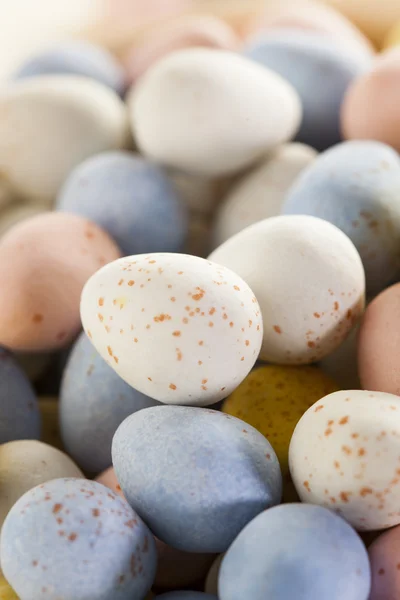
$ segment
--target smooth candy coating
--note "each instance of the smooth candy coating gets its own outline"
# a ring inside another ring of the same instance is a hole
[[[171,592],[157,596],[156,596],[155,600],[218,600],[217,596],[215,595],[200,592],[182,591],[176,592]]]
[[[162,251],[172,252],[181,250],[187,233],[187,214],[166,173],[158,166],[137,155],[116,151],[92,157],[80,165],[69,175],[57,199],[57,210],[79,214],[91,220],[108,232],[122,250],[123,255]]]
[[[262,336],[262,322],[258,303],[251,290],[236,274],[225,268],[198,257],[178,254],[150,254],[126,257],[107,265],[88,280],[82,293],[81,304],[81,316],[84,329],[99,353],[127,383],[147,396],[168,404],[210,405],[227,396],[246,376],[258,357]]]
[[[44,396],[39,398],[39,407],[42,420],[42,431],[41,440],[47,444],[62,451],[66,451],[61,438],[59,424],[59,405],[58,398]]]
[[[316,367],[289,367],[267,365],[253,370],[224,403],[222,411],[238,418],[253,426],[265,436],[273,446],[276,453],[284,476],[288,473],[288,455],[290,441],[296,424],[307,409],[319,399],[339,389],[335,382]]]
[[[111,448],[112,438],[116,430],[125,418],[138,410],[159,404],[158,403],[129,386],[106,363],[93,346],[85,333],[81,333],[73,348],[64,371],[60,395],[60,426],[62,438],[68,454],[88,473],[98,473],[111,465]]]
[[[367,291],[372,294],[378,293],[400,272],[400,208],[398,200],[400,189],[400,160],[398,154],[391,148],[378,142],[370,141],[351,141],[342,143],[320,155],[299,177],[288,192],[287,197],[282,209],[283,214],[306,214],[324,219],[334,224],[350,237],[361,257],[366,275]]]
[[[218,584],[220,600],[242,600],[246,598],[253,600],[264,600],[268,598],[275,600],[339,600],[368,600],[370,585],[370,571],[367,553],[360,538],[342,518],[323,508],[298,504],[289,504],[273,508],[262,513],[244,528],[227,552],[221,566]]]
[[[381,535],[373,542],[368,551],[371,565],[372,585],[370,600],[397,600],[400,596],[400,527],[397,527]]]
[[[244,51],[244,55],[269,69],[275,71],[289,82],[300,96],[303,108],[303,119],[296,139],[319,150],[323,150],[341,141],[340,126],[340,108],[346,91],[351,82],[369,66],[369,58],[358,52],[352,52],[345,46],[328,38],[322,34],[292,29],[272,30],[252,42]]]
[[[0,596],[1,600],[19,600],[18,596],[15,593],[4,577],[0,576]]]
[[[31,489],[13,506],[3,525],[0,546],[2,567],[5,575],[22,599],[73,598],[77,600],[127,600],[144,597],[153,582],[157,560],[154,539],[146,526],[124,500],[103,486],[95,482],[78,479],[57,479]]]
[[[334,350],[343,342],[362,313],[364,306],[365,278],[361,260],[354,246],[347,236],[330,223],[313,217],[296,215],[273,217],[250,226],[227,241],[214,251],[208,258],[233,270],[251,286],[260,304],[264,323],[263,344],[260,357],[264,360],[279,364],[307,364],[319,360]]]
[[[128,501],[147,523],[157,537],[173,547],[190,552],[221,552],[227,549],[241,529],[258,513],[279,502],[281,497],[282,483],[278,460],[269,442],[256,430],[238,419],[213,410],[178,406],[162,406],[140,411],[129,417],[122,423],[114,436],[112,450],[113,463],[118,480]]]
[[[363,531],[385,529],[400,523],[399,505],[400,501],[400,397],[390,394],[357,390],[346,390],[331,394],[315,403],[301,418],[294,432],[289,449],[290,472],[297,491],[303,502],[321,505],[336,511],[358,530]]]
[[[227,175],[248,166],[278,145],[289,140],[296,133],[301,117],[301,105],[296,92],[283,78],[243,57],[226,51],[197,48],[175,52],[156,63],[143,77],[133,92],[129,104],[131,122],[138,147],[144,155],[167,166],[209,176]]]

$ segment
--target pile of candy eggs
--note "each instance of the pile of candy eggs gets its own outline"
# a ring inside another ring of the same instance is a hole
[[[185,1],[149,20],[149,6],[131,8],[143,26],[118,44],[74,38],[30,56],[0,88],[0,530],[0,600],[361,600],[400,600],[400,590],[400,176],[398,106],[400,67],[399,28],[394,0],[382,4],[308,0],[263,7],[255,0],[246,9],[224,3],[200,9],[196,0]]]

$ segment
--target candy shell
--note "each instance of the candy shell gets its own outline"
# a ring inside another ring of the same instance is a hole
[[[369,549],[369,556],[371,565],[372,585],[370,600],[397,600],[400,596],[400,527],[397,527],[379,536],[372,544]]]
[[[18,596],[16,594],[9,584],[8,583],[5,578],[0,575],[0,596],[1,600],[19,600]]]

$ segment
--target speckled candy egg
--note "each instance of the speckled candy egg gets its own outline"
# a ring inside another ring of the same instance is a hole
[[[218,583],[220,600],[264,600],[268,598],[275,600],[347,600],[368,600],[370,588],[370,569],[366,550],[356,532],[340,517],[321,507],[292,504],[275,507],[262,513],[244,528],[229,549],[222,563]]]
[[[22,599],[45,600],[49,598],[70,598],[76,600],[127,600],[144,597],[153,582],[156,565],[156,553],[154,539],[146,526],[125,501],[103,486],[95,482],[78,479],[56,479],[30,490],[15,503],[3,525],[0,544],[1,562],[5,576]]]
[[[283,78],[243,57],[226,51],[200,48],[178,51],[160,60],[144,75],[131,96],[129,112],[136,141],[140,150],[148,157],[167,166],[211,176],[230,174],[253,163],[279,144],[288,141],[296,133],[301,117],[301,104],[295,91]]]
[[[215,595],[200,592],[188,591],[179,591],[175,592],[171,592],[164,594],[156,596],[156,600],[218,600],[217,596]]]
[[[371,565],[372,579],[372,586],[370,600],[397,600],[400,596],[400,527],[396,527],[378,537],[372,544],[369,549],[369,556]]]
[[[306,412],[297,425],[290,444],[289,456],[290,472],[301,501],[326,506],[338,512],[355,527],[362,531],[385,529],[400,523],[400,397],[390,394],[356,390],[335,392],[318,401]]]
[[[337,348],[344,340],[361,314],[364,306],[365,277],[360,257],[353,244],[345,234],[328,222],[313,217],[296,215],[273,217],[252,225],[228,240],[210,255],[210,259],[233,270],[251,286],[260,304],[264,323],[264,332],[261,359],[280,364],[307,364],[319,360]]]
[[[269,365],[254,369],[224,403],[223,408],[224,412],[239,418],[253,426],[267,438],[273,446],[278,458],[284,476],[288,471],[288,455],[290,440],[297,422],[308,408],[315,402],[330,393],[338,390],[337,384],[316,367],[290,367]]]
[[[175,406],[161,406],[140,411],[130,416],[122,423],[114,436],[112,450],[113,463],[118,480],[129,503],[142,517],[157,537],[175,548],[190,552],[224,552],[242,528],[257,514],[280,501],[282,480],[277,458],[269,442],[255,429],[238,419],[210,409]]]
[[[320,155],[299,177],[288,192],[287,197],[282,209],[284,214],[306,214],[322,218],[334,224],[347,234],[358,250],[364,265],[368,293],[374,294],[378,292],[395,278],[400,268],[400,206],[398,200],[400,189],[400,160],[398,154],[391,148],[382,143],[371,141],[353,141],[342,143]]]
[[[0,576],[0,596],[1,600],[19,600],[18,596],[15,593],[4,577]]]
[[[291,29],[282,29],[265,33],[247,46],[244,51],[245,56],[274,71],[286,79],[296,90],[301,98],[303,109],[303,119],[296,139],[319,150],[323,150],[340,141],[340,108],[345,93],[352,80],[366,70],[370,63],[369,57],[351,50],[345,45],[334,41],[322,34]]]
[[[146,252],[168,251],[172,252],[181,250],[187,233],[187,217],[185,207],[181,204],[178,196],[165,172],[158,166],[136,155],[125,152],[111,152],[92,157],[77,167],[69,176],[58,197],[57,204],[58,210],[79,214],[93,221],[110,234],[120,247],[124,255],[136,254]]]
[[[135,390],[122,380],[97,352],[86,335],[82,333],[75,344],[64,371],[60,395],[60,426],[65,448],[70,456],[88,473],[98,473],[111,465],[111,446],[112,438],[117,428],[126,417],[138,410],[159,404],[157,402]]]
[[[248,285],[230,270],[198,257],[178,254],[150,254],[123,258],[106,266],[89,279],[84,288],[81,300],[81,317],[85,331],[100,354],[125,381],[144,394],[168,404],[210,405],[227,396],[246,376],[258,357],[262,338],[262,321],[257,301]]]
[[[87,278],[101,266],[119,257],[119,250],[111,238],[96,225],[79,216],[56,213],[45,213],[18,224],[0,240],[0,278],[3,283],[0,295],[0,343],[14,350],[29,351],[51,350],[64,346],[76,336],[80,329],[79,308],[80,293]]]

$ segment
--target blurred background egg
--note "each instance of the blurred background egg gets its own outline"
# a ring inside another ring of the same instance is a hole
[[[391,530],[381,535],[373,542],[368,551],[371,565],[372,585],[370,600],[397,600],[400,595],[400,527],[396,527]]]

